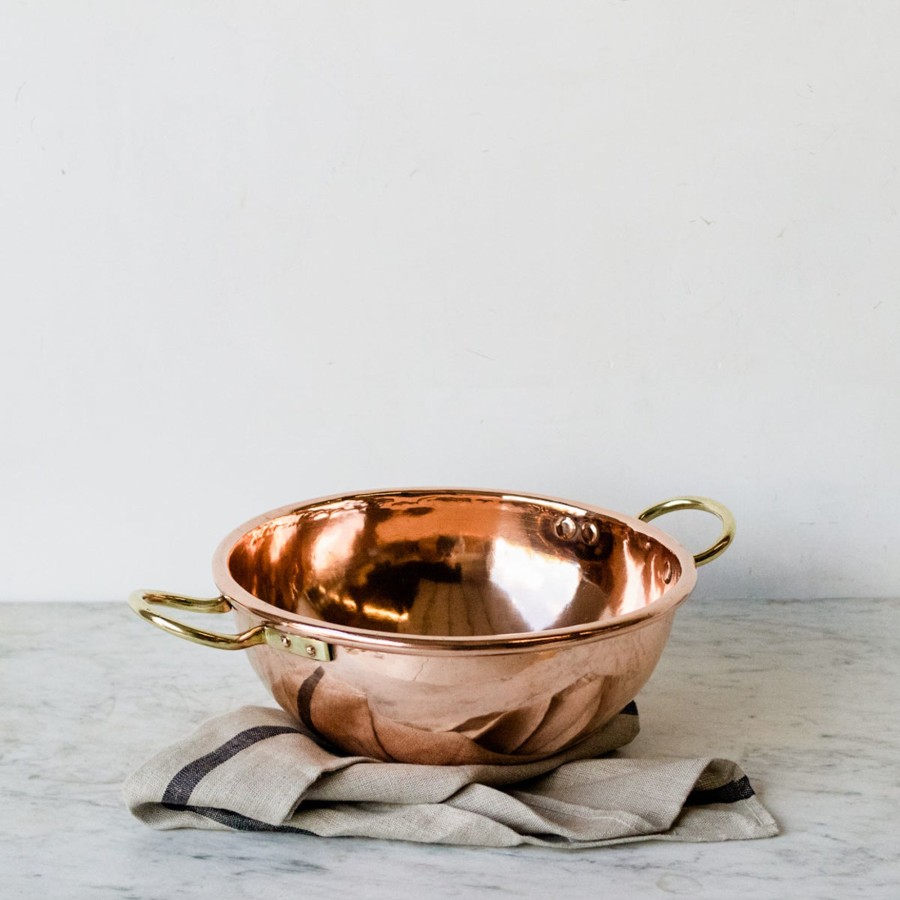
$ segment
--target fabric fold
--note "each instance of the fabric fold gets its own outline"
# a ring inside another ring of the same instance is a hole
[[[524,844],[575,848],[651,839],[710,841],[766,837],[777,833],[777,825],[757,799],[747,777],[736,763],[719,759],[636,759],[608,755],[634,738],[639,728],[633,703],[605,727],[574,748],[547,760],[509,765],[415,765],[339,755],[318,744],[305,727],[280,710],[247,706],[202,724],[193,735],[156,755],[127,779],[122,791],[129,809],[139,819],[157,830],[189,827],[254,831],[286,831],[327,837],[352,836],[472,846],[510,847]]]

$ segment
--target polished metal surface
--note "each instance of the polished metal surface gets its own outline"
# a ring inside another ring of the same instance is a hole
[[[203,612],[233,608],[242,633],[232,636],[196,629],[161,615],[159,605],[188,609],[195,601],[160,592],[134,592],[131,605],[146,619],[178,636],[225,649],[248,649],[253,666],[281,705],[321,737],[345,751],[385,759],[434,763],[514,762],[547,756],[573,744],[607,721],[632,699],[653,670],[667,638],[676,608],[695,585],[695,558],[669,536],[637,518],[551,498],[475,490],[419,489],[330,497],[266,514],[233,531],[221,544],[214,558],[214,577],[223,597],[199,602]],[[706,509],[723,519],[724,536],[700,556],[706,561],[724,550],[734,529],[727,509],[703,498],[677,498],[645,511],[647,519],[678,508]]]
[[[691,557],[661,532],[629,517],[552,499],[479,491],[420,491],[362,493],[285,508],[251,521],[225,538],[216,554],[213,577],[223,594],[265,617],[277,610],[282,619],[312,628],[317,637],[345,644],[412,652],[438,649],[497,650],[553,644],[568,638],[580,640],[607,624],[612,627],[646,615],[648,604],[691,587]]]
[[[224,634],[194,627],[162,615],[158,608],[167,607],[198,613],[221,613],[233,611],[228,598],[196,598],[156,591],[135,590],[129,597],[129,604],[135,612],[147,621],[174,635],[204,646],[228,650],[243,650],[261,644],[268,644],[308,658],[326,662],[332,659],[331,647],[326,643],[312,638],[285,633],[272,624],[256,624],[239,634]]]
[[[718,517],[722,525],[722,532],[719,537],[709,548],[694,555],[695,566],[700,567],[718,558],[730,545],[734,538],[736,527],[734,516],[728,508],[714,500],[704,497],[677,497],[662,502],[646,509],[637,516],[643,521],[649,522],[667,513],[682,510],[697,510],[712,513]]]

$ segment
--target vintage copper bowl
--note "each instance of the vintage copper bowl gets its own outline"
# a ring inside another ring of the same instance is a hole
[[[720,555],[732,540],[735,522],[726,508],[705,498],[683,496],[652,507],[636,518],[591,506],[545,497],[485,490],[411,489],[334,496],[286,507],[257,517],[226,536],[214,556],[213,575],[222,596],[207,601],[154,591],[135,591],[129,602],[146,620],[178,636],[213,647],[248,650],[253,667],[281,706],[319,739],[344,752],[388,760],[435,764],[523,762],[543,758],[576,744],[608,721],[632,700],[653,671],[668,636],[675,610],[695,586],[696,567]],[[648,521],[667,511],[696,508],[718,515],[724,530],[714,545],[696,557]],[[206,612],[234,612],[241,633],[232,636],[201,630],[162,615],[160,607]]]

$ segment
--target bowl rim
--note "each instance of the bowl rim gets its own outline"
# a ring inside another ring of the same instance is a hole
[[[636,517],[595,505],[537,493],[478,488],[446,487],[405,487],[343,492],[286,505],[255,516],[230,531],[220,542],[213,556],[212,573],[216,586],[233,607],[264,623],[282,631],[344,647],[412,653],[433,652],[495,653],[501,651],[521,651],[604,639],[626,630],[639,628],[665,617],[687,599],[696,584],[695,556],[669,534]],[[660,597],[641,608],[603,620],[546,630],[477,636],[452,636],[404,634],[334,624],[292,613],[258,598],[240,585],[231,574],[228,562],[234,547],[250,532],[275,519],[297,514],[313,506],[377,497],[414,497],[434,494],[472,494],[503,500],[533,502],[567,511],[588,512],[621,522],[639,533],[655,539],[675,555],[681,566],[681,574]]]

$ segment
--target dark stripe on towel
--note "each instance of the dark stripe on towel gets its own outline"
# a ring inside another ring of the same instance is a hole
[[[715,803],[732,803],[752,797],[755,793],[747,777],[743,776],[739,779],[728,783],[717,788],[701,790],[695,790],[690,793],[685,802],[685,806],[694,806],[707,805]]]
[[[163,805],[170,807],[179,807],[187,802],[197,784],[215,768],[248,747],[265,739],[285,733],[299,733],[296,728],[285,726],[258,726],[239,733],[214,751],[188,764],[176,773],[165,790],[162,800]]]
[[[252,832],[289,832],[310,835],[315,833],[303,829],[284,825],[272,825],[232,811],[213,807],[205,807],[173,804],[168,807],[173,810],[193,812],[214,821],[234,830]]]

